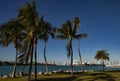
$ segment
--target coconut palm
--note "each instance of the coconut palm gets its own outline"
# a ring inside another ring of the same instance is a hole
[[[34,57],[35,59],[35,81],[37,80],[37,52],[36,54],[37,46],[37,36],[40,31],[38,30],[40,30],[39,23],[39,19],[38,14],[36,8],[36,6],[34,0],[32,0],[32,3],[26,3],[26,5],[24,5],[24,6],[20,8],[18,15],[19,16],[17,16],[20,21],[21,24],[25,27],[24,30],[25,28],[24,32],[26,36],[23,41],[24,41],[24,46],[23,46],[24,48],[27,47],[27,49],[24,49],[23,54],[24,52],[24,57],[26,58],[24,58],[26,62],[26,64],[29,60],[30,59],[29,75],[29,76],[28,80],[30,81],[31,77],[31,72],[33,60],[33,56],[36,56]]]
[[[108,54],[106,50],[98,50],[95,56],[95,59],[100,60],[101,60],[101,63],[103,67],[103,72],[105,69],[104,61],[107,60],[109,61],[109,52]]]
[[[61,28],[57,30],[59,32],[57,36],[56,37],[57,39],[64,40],[68,39],[68,42],[66,46],[67,54],[68,57],[71,58],[71,76],[73,76],[73,52],[72,43],[73,39],[79,39],[81,36],[81,34],[77,34],[77,31],[79,27],[79,21],[80,20],[76,21],[78,18],[79,17],[75,17],[73,21],[67,21],[67,22],[63,24]]]
[[[80,60],[81,69],[84,73],[84,70],[82,62],[82,58],[80,50],[80,39],[83,38],[87,38],[88,36],[88,34],[86,33],[82,33],[81,35],[80,30],[80,21],[78,17],[77,16],[74,20],[74,23],[79,27],[78,32],[79,36],[78,41],[78,53]]]
[[[16,71],[17,61],[18,51],[21,46],[22,34],[21,36],[23,27],[17,20],[10,20],[10,21],[5,23],[1,25],[0,29],[1,35],[1,44],[5,46],[7,46],[11,43],[13,43],[16,50],[15,62],[12,76],[13,78],[16,77],[16,75],[15,77]]]
[[[40,36],[39,38],[43,40],[44,40],[44,58],[46,66],[46,72],[48,75],[48,65],[46,55],[46,44],[49,38],[49,34],[53,39],[54,37],[54,35],[52,26],[49,22],[45,22],[42,17],[41,24],[42,22],[42,27],[44,27],[42,31],[43,32]]]

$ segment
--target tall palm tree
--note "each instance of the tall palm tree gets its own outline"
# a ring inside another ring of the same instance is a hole
[[[37,36],[40,31],[38,30],[40,30],[39,23],[39,19],[38,14],[36,8],[35,2],[36,1],[32,0],[32,3],[26,3],[26,5],[25,5],[22,7],[21,7],[19,11],[18,16],[17,16],[20,21],[20,22],[25,28],[24,33],[25,33],[27,37],[22,41],[27,42],[27,44],[23,44],[28,46],[24,46],[22,47],[26,47],[28,48],[24,50],[24,54],[26,62],[26,64],[29,60],[30,59],[29,75],[29,76],[28,80],[30,81],[31,77],[31,72],[33,60],[33,55],[35,59],[35,81],[37,80],[37,51],[36,53],[37,48],[37,44],[38,36]]]
[[[78,32],[79,36],[80,35],[78,39],[78,54],[80,59],[80,63],[82,72],[84,72],[84,70],[82,62],[82,58],[80,50],[80,39],[83,38],[87,38],[88,36],[88,34],[86,33],[82,33],[81,35],[80,30],[80,21],[78,17],[77,16],[74,20],[74,23],[79,27]]]
[[[77,34],[77,31],[79,27],[79,21],[75,22],[72,22],[74,21],[79,17],[75,17],[74,20],[72,21],[67,21],[67,22],[63,24],[61,28],[57,30],[59,33],[56,37],[57,39],[64,40],[68,39],[68,42],[66,46],[67,54],[67,56],[71,58],[71,76],[73,76],[73,52],[72,43],[73,39],[79,39],[81,36],[81,34]]]
[[[107,60],[109,61],[109,52],[108,54],[106,50],[98,50],[95,56],[95,59],[100,60],[101,60],[101,63],[103,67],[103,71],[105,71],[105,68],[104,61]]]
[[[54,35],[52,26],[49,22],[45,22],[42,18],[41,23],[43,24],[42,27],[44,27],[42,31],[43,32],[40,36],[39,38],[43,40],[44,40],[44,58],[46,66],[46,72],[48,75],[48,65],[46,55],[46,44],[49,38],[49,36],[50,34],[53,39],[54,37]]]
[[[82,58],[80,50],[80,38],[87,38],[85,37],[89,36],[85,33],[81,34],[81,35],[79,39],[78,40],[78,54],[80,59],[80,63],[82,72],[84,72],[84,70],[82,62]]]
[[[1,38],[1,44],[5,46],[7,46],[11,43],[13,43],[16,50],[15,62],[12,76],[13,78],[16,77],[16,75],[15,77],[16,71],[17,61],[18,51],[21,46],[21,42],[22,36],[21,35],[23,27],[17,20],[10,20],[10,21],[5,23],[0,26]]]

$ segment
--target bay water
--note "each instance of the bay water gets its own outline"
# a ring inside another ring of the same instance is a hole
[[[12,65],[8,65],[6,66],[0,66],[0,76],[6,75],[10,75],[8,74],[12,73],[13,67]],[[65,71],[69,71],[70,70],[70,66],[58,66],[54,65],[56,66],[49,66],[48,69],[49,67],[49,72],[62,70]],[[84,70],[93,70],[97,71],[98,70],[102,70],[102,66],[84,66]],[[37,68],[37,72],[45,72],[45,66],[44,65],[42,66],[38,65]],[[117,67],[105,67],[106,70],[120,70],[120,67],[115,68]],[[23,68],[22,66],[17,66],[17,73],[21,72]],[[80,71],[81,69],[81,67],[79,66],[74,66],[74,71]],[[29,66],[26,66],[24,72],[27,73],[28,73],[29,69]],[[32,68],[32,72],[34,72],[34,65]]]

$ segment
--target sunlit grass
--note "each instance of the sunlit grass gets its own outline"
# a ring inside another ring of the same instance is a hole
[[[21,78],[1,78],[0,81],[27,81],[27,77],[23,77]]]

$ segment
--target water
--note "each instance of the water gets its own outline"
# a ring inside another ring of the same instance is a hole
[[[9,65],[7,66],[0,66],[0,75],[9,75],[11,72],[12,74],[13,66]],[[67,71],[70,70],[70,66],[49,66],[48,69],[49,67],[49,72],[61,70]],[[84,69],[87,70],[102,70],[102,66],[84,66]],[[38,66],[38,70],[36,71],[41,72],[45,72],[45,66]],[[112,67],[107,67],[104,69],[109,70],[120,70],[120,67],[118,68],[113,67],[115,68]],[[80,71],[81,69],[81,67],[79,66],[74,66],[74,71]],[[17,70],[18,74],[22,69],[22,65],[20,68],[18,65]],[[25,73],[28,73],[29,67],[30,66],[26,66],[25,71],[24,69]],[[34,71],[34,65],[32,71],[33,73]]]

